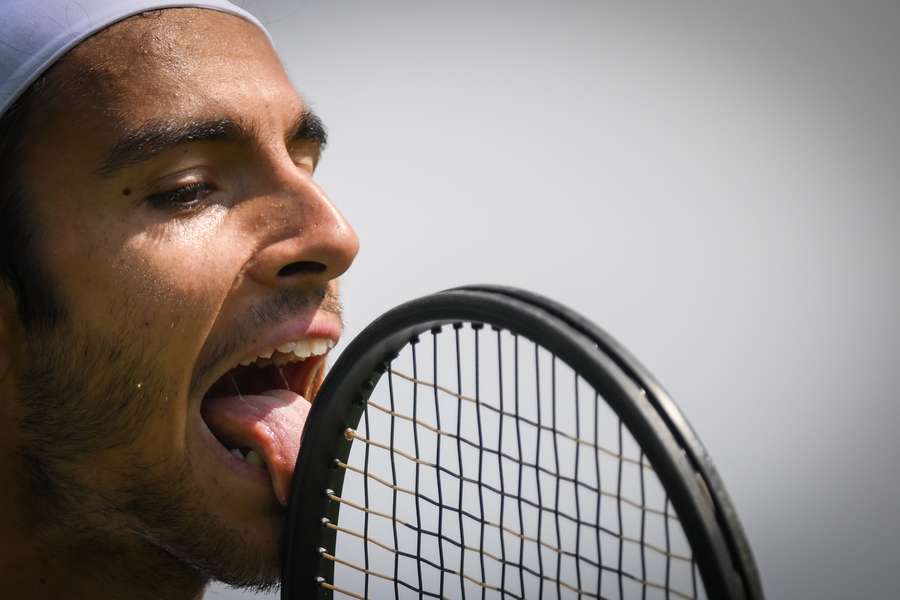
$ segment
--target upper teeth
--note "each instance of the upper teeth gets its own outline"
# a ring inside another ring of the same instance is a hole
[[[276,348],[271,348],[261,352],[258,356],[244,360],[239,364],[246,366],[251,364],[260,358],[264,359],[268,359],[272,357],[275,351],[284,354],[293,355],[300,359],[304,359],[310,356],[322,355],[328,352],[334,345],[334,341],[323,339],[308,339],[284,343]]]

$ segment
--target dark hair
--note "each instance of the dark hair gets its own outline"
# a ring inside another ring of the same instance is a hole
[[[61,318],[61,306],[39,258],[35,243],[39,229],[28,206],[28,191],[22,176],[22,157],[26,141],[26,134],[32,117],[41,102],[47,102],[43,97],[49,86],[47,73],[33,83],[0,117],[0,284],[6,283],[15,295],[18,315],[27,331],[38,324],[52,326]]]

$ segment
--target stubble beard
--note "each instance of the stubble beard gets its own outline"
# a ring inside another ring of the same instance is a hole
[[[22,416],[20,457],[29,490],[28,520],[39,538],[56,551],[79,556],[82,563],[93,554],[108,577],[125,577],[152,595],[153,588],[170,583],[176,570],[203,585],[210,579],[263,591],[278,586],[278,544],[271,548],[257,548],[247,543],[240,531],[209,511],[215,501],[195,484],[194,467],[187,454],[178,459],[163,458],[150,465],[128,447],[141,434],[143,425],[175,397],[157,363],[126,335],[111,339],[71,328],[65,321],[46,329],[34,328],[29,333],[28,364],[21,379]],[[117,483],[98,489],[86,481],[101,456],[118,455],[114,466],[103,479]]]

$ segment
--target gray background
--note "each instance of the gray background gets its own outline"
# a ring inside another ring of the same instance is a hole
[[[521,285],[557,298],[590,316],[626,344],[669,389],[703,439],[731,492],[756,554],[769,599],[895,598],[900,580],[900,443],[897,439],[900,338],[900,3],[798,2],[758,6],[705,2],[672,3],[331,1],[247,0],[240,2],[266,20],[296,85],[325,120],[332,140],[317,177],[359,232],[363,250],[343,282],[349,338],[384,310],[411,297],[473,281]],[[206,598],[245,598],[247,594],[213,586]]]

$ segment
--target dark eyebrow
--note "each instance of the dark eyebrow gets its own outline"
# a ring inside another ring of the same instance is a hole
[[[109,150],[97,171],[101,177],[108,177],[123,168],[136,165],[149,160],[163,152],[177,146],[193,142],[219,141],[228,142],[237,142],[246,141],[254,137],[251,129],[229,118],[183,121],[169,120],[158,120],[146,122],[122,135]],[[320,118],[310,111],[303,111],[295,121],[288,135],[288,142],[303,141],[315,141],[322,149],[327,141],[327,135]]]
[[[197,141],[240,141],[250,137],[248,130],[231,119],[220,119],[184,121],[167,120],[159,121],[148,121],[122,135],[109,150],[98,171],[101,176],[106,177],[113,175],[117,170],[144,162],[175,146]]]
[[[299,115],[294,124],[288,137],[289,141],[316,141],[320,146],[324,147],[327,142],[327,132],[320,118],[316,114],[308,110]]]
[[[287,137],[287,143],[308,141],[315,142],[318,146],[318,153],[320,154],[327,144],[327,132],[322,121],[316,114],[309,110],[300,114],[291,128]]]

